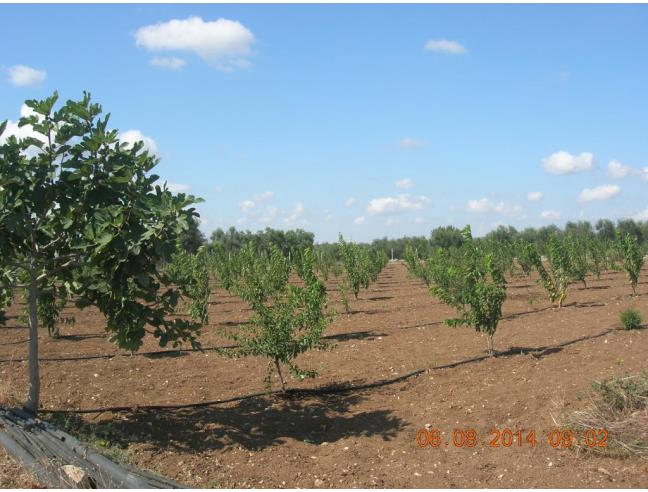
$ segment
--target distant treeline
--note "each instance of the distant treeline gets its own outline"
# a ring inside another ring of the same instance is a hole
[[[197,222],[192,222],[189,229],[185,234],[182,244],[183,249],[194,253],[202,244],[219,245],[226,251],[235,251],[250,242],[264,251],[272,243],[286,255],[291,251],[303,251],[307,246],[323,253],[337,255],[338,242],[314,244],[315,234],[301,229],[283,231],[269,228],[255,232],[238,230],[234,227],[224,230],[220,228],[215,230],[208,241],[199,230]],[[536,244],[542,252],[550,237],[555,234],[561,236],[567,234],[577,237],[595,237],[602,240],[614,240],[616,231],[634,236],[644,249],[648,249],[648,221],[643,222],[625,218],[616,222],[606,219],[600,219],[593,225],[590,221],[568,222],[562,229],[555,225],[550,225],[537,228],[529,227],[519,230],[512,226],[501,226],[485,235],[481,240],[503,242],[513,242],[520,239]],[[462,242],[461,230],[453,226],[442,226],[434,229],[429,236],[412,236],[395,239],[382,238],[363,245],[385,252],[390,258],[403,259],[406,247],[410,246],[421,255],[427,255],[432,249],[459,247]]]

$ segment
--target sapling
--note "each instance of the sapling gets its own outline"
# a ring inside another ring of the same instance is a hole
[[[241,333],[229,335],[239,346],[233,349],[222,349],[221,352],[229,356],[261,356],[269,359],[266,385],[270,391],[272,374],[276,371],[281,383],[282,392],[286,392],[286,382],[282,369],[284,365],[292,375],[299,380],[315,377],[317,373],[313,370],[305,370],[295,365],[295,357],[312,349],[323,349],[328,346],[320,339],[325,329],[331,321],[331,317],[326,311],[328,300],[325,287],[315,274],[313,255],[310,249],[305,250],[298,261],[294,261],[296,272],[304,284],[299,286],[289,283],[290,264],[277,248],[272,247],[269,255],[249,255],[250,250],[241,252],[241,260],[243,264],[242,274],[239,280],[232,288],[232,292],[243,299],[253,310],[254,314],[248,323],[241,327]],[[269,287],[265,291],[263,286]]]
[[[566,249],[560,240],[556,235],[552,235],[548,241],[547,250],[547,261],[548,269],[546,268],[533,244],[527,245],[529,253],[540,276],[540,281],[547,292],[551,303],[557,303],[559,309],[561,308],[566,297],[571,273],[569,258]]]
[[[175,284],[182,294],[189,311],[190,316],[204,325],[209,322],[208,310],[209,300],[211,293],[209,282],[209,277],[208,256],[204,246],[200,246],[197,252],[193,254],[182,250],[175,253],[172,257],[171,261],[166,270],[167,282]]]
[[[588,250],[586,244],[582,241],[570,235],[565,238],[564,242],[569,265],[570,277],[573,281],[578,281],[582,283],[585,289],[587,288],[587,284],[586,280],[590,267],[588,259]]]
[[[346,242],[341,235],[339,237],[338,248],[344,268],[349,289],[357,300],[361,288],[367,289],[371,283],[375,281],[383,267],[387,264],[388,260],[386,255],[353,243]]]
[[[531,275],[532,270],[535,266],[538,255],[536,249],[529,243],[523,239],[519,239],[515,244],[516,258],[519,265],[523,272],[527,277]]]
[[[463,242],[460,251],[460,260],[444,254],[438,254],[435,258],[436,263],[430,271],[434,282],[431,292],[444,302],[457,310],[459,317],[443,320],[447,326],[472,326],[477,332],[486,333],[489,356],[494,356],[493,342],[497,327],[502,315],[502,306],[506,298],[506,283],[501,266],[495,262],[491,253],[484,252],[476,243],[472,237],[470,227],[466,226],[462,231]]]
[[[405,247],[404,258],[409,273],[423,282],[428,287],[430,287],[432,281],[425,261],[419,258],[415,250],[410,244]]]
[[[617,232],[617,243],[621,258],[623,268],[627,273],[630,280],[633,293],[636,297],[636,289],[638,282],[640,272],[644,262],[644,254],[638,242],[635,237],[628,233],[624,237],[618,229]]]

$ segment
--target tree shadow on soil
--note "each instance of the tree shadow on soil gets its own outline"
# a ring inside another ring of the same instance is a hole
[[[60,335],[53,340],[74,341],[79,341],[87,339],[104,338],[108,338],[108,334],[93,334],[74,334]]]
[[[540,308],[521,312],[513,313],[502,317],[502,319],[515,319],[522,316],[527,315],[538,313],[549,310],[554,309],[554,308],[553,304],[552,306],[547,306],[543,308]]]
[[[369,309],[365,310],[352,310],[345,314],[353,315],[356,314],[360,314],[373,315],[387,312],[386,310],[378,309]]]
[[[496,353],[497,356],[515,355],[521,353],[526,354],[530,354],[537,358],[541,358],[547,355],[553,354],[562,351],[565,347],[584,341],[599,338],[609,334],[616,329],[610,328],[598,334],[591,335],[587,335],[553,345],[536,347],[519,347],[515,346],[511,347],[506,351]]]
[[[361,340],[365,339],[371,341],[379,337],[385,337],[389,334],[381,333],[377,333],[371,329],[366,331],[362,331],[332,335],[329,335],[322,337],[323,339],[341,341]]]
[[[393,299],[393,296],[377,296],[375,297],[371,297],[367,298],[367,300],[374,301],[380,301],[389,300]]]
[[[577,302],[569,304],[569,307],[581,308],[596,307],[602,307],[606,305],[605,303],[597,302]]]
[[[357,395],[335,394],[296,398],[260,397],[248,399],[228,407],[210,407],[164,412],[131,413],[126,420],[111,420],[110,425],[117,430],[117,434],[122,440],[121,446],[133,441],[145,443],[159,451],[172,449],[193,452],[241,447],[251,451],[256,451],[286,443],[290,439],[318,444],[351,437],[381,436],[384,441],[391,440],[408,425],[401,419],[392,415],[389,410],[380,410],[354,413],[351,409],[365,398]]]

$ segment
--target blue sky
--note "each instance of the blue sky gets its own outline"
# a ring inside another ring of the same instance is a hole
[[[162,160],[156,172],[174,186],[206,199],[199,207],[204,232],[231,225],[245,229],[301,227],[315,232],[317,241],[335,240],[339,231],[354,240],[427,234],[438,225],[470,223],[479,235],[502,223],[522,227],[584,219],[635,217],[648,220],[648,5],[555,5],[0,5],[0,119],[18,120],[23,100],[43,97],[58,89],[62,98],[78,98],[85,89],[112,114],[111,123],[129,139],[143,135]]]

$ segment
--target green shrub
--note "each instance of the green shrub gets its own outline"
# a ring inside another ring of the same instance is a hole
[[[635,309],[632,308],[625,310],[620,313],[620,320],[622,325],[625,330],[628,330],[640,328],[643,321],[642,317],[639,311]]]

